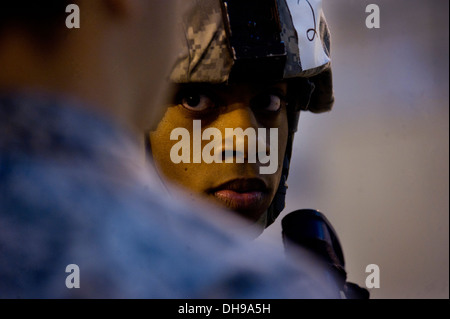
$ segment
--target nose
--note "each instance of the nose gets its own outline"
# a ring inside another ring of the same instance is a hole
[[[244,130],[248,128],[252,128],[256,129],[259,127],[259,123],[252,109],[250,108],[249,103],[243,103],[242,102],[229,105],[226,112],[222,113],[217,122],[218,128],[222,130],[222,128],[241,128]]]
[[[241,103],[241,104],[230,106],[228,111],[220,116],[220,120],[216,123],[221,131],[223,139],[222,144],[215,154],[220,154],[222,160],[226,163],[231,163],[235,160],[238,163],[243,163],[247,161],[250,163],[256,163],[257,153],[263,149],[266,153],[269,148],[264,129],[264,136],[260,136],[262,132],[257,129],[261,128],[251,108]]]

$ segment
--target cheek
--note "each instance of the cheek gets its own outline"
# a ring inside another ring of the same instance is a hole
[[[155,165],[162,178],[167,180],[177,185],[184,186],[188,185],[188,182],[194,178],[192,168],[191,170],[190,164],[180,163],[175,164],[171,159],[170,152],[173,146],[178,141],[170,141],[170,130],[166,132],[157,131],[150,134],[150,141],[152,153],[152,157]]]
[[[172,162],[170,158],[170,151],[172,147],[177,141],[171,141],[170,137],[172,130],[178,127],[170,108],[166,112],[164,116],[157,126],[157,128],[149,133],[150,143],[151,148],[152,158],[157,168],[167,177],[172,178],[170,173],[178,168],[177,165]]]
[[[278,133],[279,131],[278,142],[278,147],[279,161],[279,165],[282,166],[287,145],[288,137],[288,130],[286,125],[285,127],[283,127],[279,128]]]
[[[167,155],[170,151],[170,147],[166,139],[162,133],[158,131],[159,132],[154,132],[150,133],[150,137],[151,153],[152,159],[158,171],[161,172],[164,177],[171,177],[166,175],[171,171],[171,162]]]
[[[149,136],[153,161],[157,169],[160,173],[162,177],[173,183],[187,188],[196,192],[200,192],[202,188],[200,184],[204,170],[197,168],[201,164],[185,163],[174,163],[171,158],[171,149],[182,139],[179,135],[176,140],[170,140],[170,138],[172,131],[178,128],[184,128],[188,130],[190,135],[192,135],[192,121],[185,122],[185,117],[177,113],[175,109],[169,108],[164,117],[158,125],[156,130],[152,131]],[[190,155],[192,155],[192,147],[189,142]]]
[[[286,113],[282,113],[281,116],[280,120],[281,120],[278,126],[278,169],[276,174],[277,176],[278,182],[281,178],[283,164],[287,146],[288,138],[288,122]]]
[[[278,143],[276,151],[277,153],[277,169],[275,173],[271,175],[266,175],[265,179],[266,178],[270,183],[272,190],[272,200],[276,192],[281,178],[284,159],[285,154],[287,145],[288,137],[288,127],[287,114],[283,110],[278,117],[268,121],[263,125],[267,128],[277,128],[277,133],[278,137],[277,141]]]
[[[165,162],[167,158],[167,154],[169,154],[171,145],[168,143],[172,141],[167,137],[171,136],[166,134],[162,131],[154,131],[150,133],[150,143],[151,147],[152,157],[156,164],[159,166]]]
[[[282,111],[279,115],[275,123],[274,122],[272,127],[277,127],[278,129],[278,162],[280,169],[280,171],[283,164],[283,162],[285,153],[288,139],[288,125],[287,112],[285,108],[284,107]]]

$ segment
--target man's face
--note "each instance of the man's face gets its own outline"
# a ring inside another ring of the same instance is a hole
[[[288,87],[285,82],[273,84],[238,84],[228,85],[206,84],[185,84],[177,86],[173,101],[155,131],[150,133],[150,141],[154,161],[158,169],[171,181],[186,188],[194,198],[198,194],[232,210],[253,221],[261,220],[273,199],[279,184],[288,135],[288,125],[285,101]],[[246,136],[243,140],[245,154],[239,153],[236,139],[231,143],[231,153],[222,152],[230,149],[225,146],[226,130],[238,128],[252,130],[257,134],[256,143],[252,146]],[[184,151],[188,150],[188,162],[174,163],[174,146],[180,142],[180,138],[170,138],[176,128],[185,128],[189,133],[190,139]],[[264,131],[264,151],[272,149],[276,158],[275,167],[271,173],[263,173],[261,168],[268,165],[260,162],[260,152],[256,156],[256,161],[250,161],[250,152],[259,146]],[[220,146],[208,149],[208,145],[213,141],[213,135],[207,140],[204,135],[205,130],[213,130],[220,134]],[[221,158],[222,162],[205,163],[205,156],[212,153]],[[243,163],[236,162],[239,156],[243,156]],[[231,156],[232,163],[226,163],[225,159]],[[199,134],[199,124],[197,120],[201,120],[201,130]],[[269,128],[276,129],[277,137],[273,132]],[[194,156],[201,161],[194,163]],[[269,135],[273,135],[271,140]]]

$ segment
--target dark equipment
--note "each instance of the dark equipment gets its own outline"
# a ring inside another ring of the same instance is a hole
[[[342,248],[336,233],[331,224],[321,212],[311,209],[301,209],[288,214],[282,219],[282,233],[285,250],[288,255],[295,254],[299,246],[313,252],[323,262],[334,281],[338,289],[344,294],[346,299],[369,299],[370,294],[368,290],[346,280],[347,276]]]

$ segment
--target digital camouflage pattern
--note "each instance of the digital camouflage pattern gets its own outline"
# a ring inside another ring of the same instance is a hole
[[[171,75],[171,80],[176,83],[202,82],[219,83],[227,82],[233,63],[233,59],[228,48],[228,42],[224,23],[222,17],[222,12],[220,0],[203,0],[200,6],[192,6],[183,19],[182,29],[181,33],[184,37],[181,44],[182,52],[179,56]]]
[[[176,83],[205,82],[210,83],[227,83],[234,64],[232,49],[229,44],[222,9],[222,0],[195,0],[195,5],[186,13],[180,26],[182,29],[180,33],[181,46],[180,53],[169,78]],[[316,90],[312,95],[308,110],[315,113],[319,113],[331,110],[334,101],[332,85],[331,68],[331,62],[304,71],[301,66],[297,32],[294,26],[289,8],[285,0],[277,0],[278,12],[280,18],[281,30],[280,35],[286,49],[286,62],[284,68],[284,78],[309,78]],[[330,32],[322,11],[320,17],[319,33],[325,53],[330,57]]]

